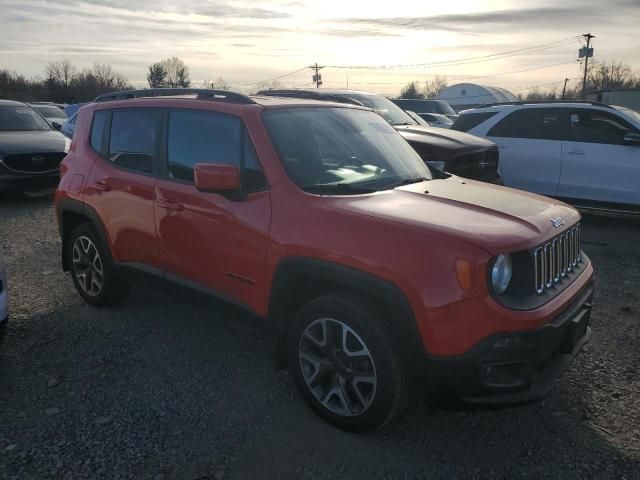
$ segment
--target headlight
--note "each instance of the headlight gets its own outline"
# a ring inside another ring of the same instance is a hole
[[[504,255],[500,254],[494,261],[491,272],[491,280],[493,291],[499,295],[503,294],[507,289],[512,278],[512,265],[511,258],[509,254]]]
[[[71,140],[66,137],[65,136],[65,140],[64,153],[68,153],[70,149],[71,144]]]

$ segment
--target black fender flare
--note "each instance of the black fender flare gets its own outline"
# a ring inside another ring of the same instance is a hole
[[[348,289],[370,297],[383,304],[391,316],[388,323],[407,361],[411,362],[423,359],[426,353],[413,311],[407,298],[401,289],[391,282],[365,271],[324,260],[298,256],[281,259],[274,272],[268,306],[268,319],[276,334],[277,361],[278,366],[282,366],[286,360],[284,353],[284,346],[289,325],[295,313],[291,303],[293,292],[300,278],[309,278],[330,284],[335,289]]]
[[[72,229],[67,227],[64,221],[64,214],[70,212],[83,217],[94,226],[102,243],[105,248],[110,261],[112,260],[109,245],[105,231],[105,227],[96,210],[90,206],[80,201],[66,198],[58,200],[56,210],[59,232],[62,243],[62,267],[64,272],[70,269],[67,256],[66,241],[70,234]]]

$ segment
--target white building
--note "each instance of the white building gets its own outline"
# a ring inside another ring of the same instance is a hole
[[[601,102],[610,105],[614,105],[626,107],[640,112],[640,88],[628,88],[624,89],[591,91],[587,93],[587,100]]]
[[[471,83],[460,83],[448,87],[440,91],[435,99],[447,101],[454,110],[458,111],[478,106],[483,104],[519,101],[512,93],[502,88],[475,84]]]

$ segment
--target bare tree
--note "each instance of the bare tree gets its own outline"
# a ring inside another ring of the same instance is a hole
[[[640,87],[640,74],[634,71],[630,65],[619,62],[612,61],[611,63],[594,61],[589,66],[587,80],[587,90],[595,90]]]
[[[176,57],[171,57],[160,62],[166,71],[167,73],[166,78],[166,82],[169,87],[189,87],[190,83],[189,72],[188,68],[180,58]]]
[[[425,81],[424,97],[428,99],[434,99],[438,94],[442,90],[448,86],[448,82],[445,76],[435,75],[432,81]]]
[[[71,83],[76,73],[76,68],[69,59],[65,58],[60,60],[48,63],[45,68],[46,74],[48,79],[63,86],[67,89]]]
[[[110,64],[105,64],[95,63],[93,69],[93,76],[95,77],[97,86],[107,89],[113,88],[116,82],[116,74],[112,68]]]

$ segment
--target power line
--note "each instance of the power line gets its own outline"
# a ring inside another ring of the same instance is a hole
[[[308,67],[304,67],[293,71],[267,80],[263,80],[245,84],[241,84],[235,85],[233,86],[240,87],[247,87],[256,85],[262,83],[266,83],[281,79],[287,77],[300,73],[307,70]]]
[[[471,77],[455,78],[456,83],[474,79],[494,77],[521,73],[564,65],[575,64],[575,59],[567,62],[563,62],[535,67],[516,71],[505,72],[501,73]],[[353,82],[349,82],[356,85],[395,85],[401,83],[401,81],[387,82]],[[427,83],[428,81],[415,80],[415,83]],[[345,83],[341,81],[326,81],[329,83]]]
[[[573,43],[578,36],[574,36],[557,41],[503,52],[474,57],[470,57],[452,60],[439,61],[411,64],[383,65],[368,66],[366,65],[329,65],[326,67],[344,69],[378,69],[382,70],[387,69],[415,68],[428,66],[441,65],[451,65],[449,66],[495,60],[520,55],[524,55],[559,47]]]

